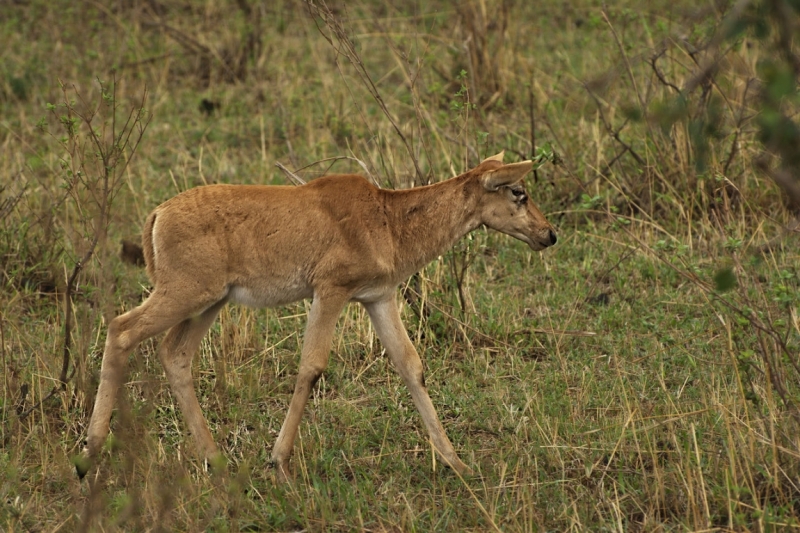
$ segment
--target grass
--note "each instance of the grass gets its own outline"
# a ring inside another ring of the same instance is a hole
[[[747,36],[726,54],[710,82],[689,96],[689,115],[699,120],[717,112],[721,131],[707,134],[706,158],[689,142],[694,121],[659,122],[675,93],[662,79],[681,88],[714,50],[703,48],[725,13],[719,4],[617,2],[606,11],[589,1],[538,5],[359,2],[313,18],[299,2],[200,2],[167,0],[158,3],[80,4],[65,2],[10,4],[0,8],[0,42],[7,53],[0,68],[0,246],[3,271],[0,318],[3,393],[0,420],[0,529],[11,531],[143,530],[214,531],[586,531],[773,531],[800,528],[800,471],[797,290],[800,258],[793,221],[777,187],[754,168],[761,151],[754,124],[757,66],[767,52],[763,42]],[[155,341],[145,342],[130,359],[130,373],[96,477],[79,483],[71,459],[80,451],[96,388],[107,321],[138,304],[150,288],[143,270],[119,261],[119,240],[136,239],[147,212],[179,191],[207,182],[286,183],[276,160],[310,179],[327,172],[369,172],[388,188],[444,179],[503,149],[512,160],[532,157],[531,122],[537,147],[560,164],[544,164],[529,184],[533,199],[559,228],[559,245],[539,255],[507,237],[480,230],[410,281],[404,320],[425,364],[428,389],[453,443],[476,475],[462,479],[436,461],[409,394],[387,360],[363,310],[352,304],[340,319],[330,363],[307,408],[293,458],[296,482],[278,485],[268,460],[294,384],[308,301],[273,310],[226,308],[200,348],[194,371],[200,403],[227,461],[224,475],[210,475],[196,457],[155,355]],[[151,123],[124,173],[94,257],[81,273],[73,299],[72,371],[67,390],[40,403],[57,384],[62,362],[65,281],[94,234],[92,192],[71,184],[64,168],[73,163],[59,118],[63,93],[96,105],[102,101],[97,77],[110,84],[114,68],[120,117],[136,106],[146,85]],[[454,274],[467,261],[461,300]]]

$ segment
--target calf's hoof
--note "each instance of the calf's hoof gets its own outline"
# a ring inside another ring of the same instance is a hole
[[[452,461],[442,458],[442,462],[448,466],[453,470],[459,475],[463,477],[468,477],[474,474],[473,470],[459,459],[457,457]]]
[[[290,469],[288,460],[280,460],[274,459],[273,463],[276,470],[276,474],[277,480],[281,483],[288,483],[293,481],[293,476]]]

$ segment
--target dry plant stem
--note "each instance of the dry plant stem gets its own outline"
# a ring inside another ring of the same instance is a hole
[[[370,171],[365,162],[353,156],[334,156],[315,161],[297,169],[296,172],[302,171],[316,165],[327,162],[331,163],[321,175],[326,175],[334,163],[341,160],[348,160],[356,162],[364,171],[369,178],[376,186],[380,185]]]
[[[712,89],[716,89],[717,93],[722,97],[733,115],[733,107],[727,95],[718,84],[715,75],[716,69],[712,69],[706,72],[706,76],[699,81],[702,88],[702,94],[698,100],[701,104],[698,108],[698,116],[706,108]],[[728,56],[731,51],[735,48],[736,44],[732,44],[719,54],[718,62],[723,58]],[[697,67],[702,67],[697,57],[697,53],[687,53]]]
[[[406,79],[414,108],[418,133],[418,142],[417,149],[421,149],[426,155],[429,161],[433,160],[432,153],[425,137],[425,131],[434,136],[436,132],[431,126],[432,120],[428,111],[424,106],[423,100],[419,94],[418,84],[423,68],[423,59],[430,47],[431,39],[424,40],[424,48],[417,57],[418,63],[415,71],[409,60],[408,55],[399,50],[394,41],[389,37],[391,32],[381,24],[380,20],[376,18],[374,22],[383,36],[386,44]],[[430,180],[426,178],[421,184],[425,185],[430,184]],[[441,145],[441,140],[438,135],[437,139]]]
[[[289,179],[291,181],[296,185],[303,185],[307,182],[301,178],[287,168],[282,164],[276,161],[275,166],[283,172]]]
[[[22,420],[26,419],[30,414],[38,409],[61,391],[66,390],[66,385],[61,386],[55,385],[45,396],[26,410],[18,413],[18,418]],[[65,381],[59,383],[68,383],[74,376],[77,369],[74,366],[72,373],[68,376],[66,376]]]
[[[401,290],[401,294],[404,300],[417,318],[419,324],[426,323],[430,318],[430,313],[429,302],[423,297],[421,283],[421,278],[419,272],[411,276],[406,282]]]
[[[636,82],[628,55],[622,43],[607,14],[605,6],[601,11],[603,18],[611,31],[621,55],[624,61],[627,73],[630,79],[631,84],[639,102],[640,108],[643,112],[646,109],[645,104]]]
[[[750,88],[756,80],[754,78],[750,78],[746,84],[741,99],[735,134],[731,142],[728,158],[727,158],[722,171],[723,176],[727,176],[730,167],[739,151],[739,141],[743,126],[746,121],[750,119],[752,115],[746,115],[745,113],[747,101],[747,96]]]
[[[627,73],[639,104],[639,111],[644,114],[647,108],[644,98],[636,81],[628,54],[616,30],[609,19],[604,6],[600,11],[613,36],[620,54],[625,63],[625,70]],[[644,161],[632,148],[628,147],[632,155],[642,167],[646,166]],[[621,142],[618,135],[624,126],[624,123],[613,136],[617,141]],[[647,120],[646,125],[652,136],[652,126]],[[655,143],[654,148],[660,151],[660,145]],[[595,95],[591,96],[597,101]],[[606,122],[605,117],[602,122]]]
[[[468,74],[470,78],[470,86],[476,91],[484,96],[478,99],[483,111],[491,107],[502,95],[506,89],[504,68],[506,51],[505,43],[510,17],[510,2],[503,2],[487,7],[486,2],[482,0],[477,2],[467,2],[457,5],[456,9],[462,28],[462,46],[468,61]]]
[[[467,312],[467,303],[464,288],[464,284],[467,270],[475,258],[475,254],[470,254],[469,249],[465,249],[460,253],[453,252],[449,262],[452,275],[456,285],[462,317],[465,317]]]
[[[424,174],[421,169],[412,147],[385,103],[380,93],[362,61],[347,33],[340,21],[328,6],[325,0],[320,0],[318,7],[313,0],[304,0],[318,30],[325,40],[333,47],[337,54],[343,53],[355,68],[360,79],[391,124],[404,146],[414,166],[417,176],[420,181],[424,180]],[[320,17],[332,35],[326,34],[319,25],[316,17]],[[334,37],[338,44],[334,44]]]
[[[67,383],[67,375],[69,368],[71,353],[72,329],[72,296],[77,278],[81,271],[84,264],[90,260],[99,239],[99,234],[96,233],[89,248],[81,260],[76,263],[68,280],[64,296],[65,314],[64,336],[62,360],[62,367],[59,379],[62,391],[66,393]]]
[[[535,158],[536,154],[536,130],[535,107],[536,102],[533,87],[533,80],[532,78],[528,89],[529,95],[529,105],[530,127],[531,159]],[[535,167],[533,172],[534,178],[534,182],[538,183],[539,179],[538,172],[538,167]]]
[[[659,81],[665,86],[671,88],[675,93],[680,94],[681,92],[680,88],[675,85],[667,80],[662,73],[658,68],[656,64],[659,58],[663,57],[666,52],[666,48],[664,48],[656,54],[650,58],[650,64]]]
[[[583,185],[587,186],[595,180],[604,177],[608,177],[615,163],[629,151],[630,146],[623,146],[621,150],[609,161],[605,165],[601,171],[593,178],[592,178]]]
[[[3,199],[0,203],[0,222],[15,208],[26,192],[28,187],[28,183],[25,183],[20,191],[16,195]],[[12,178],[12,182],[17,180],[19,177],[19,173]],[[0,186],[0,193],[4,192],[6,186]]]
[[[6,358],[5,337],[5,318],[4,313],[0,312],[0,355],[2,358],[2,367],[4,370],[4,394],[10,390],[10,380]],[[4,403],[6,402],[6,398],[4,396]]]
[[[407,56],[397,49],[394,42],[388,38],[389,32],[383,28],[377,20],[378,27],[382,29],[387,46],[392,50],[396,63],[403,73],[412,95],[412,99],[418,131],[418,145],[426,155],[429,161],[433,160],[431,148],[426,140],[425,131],[433,137],[441,152],[447,154],[448,164],[453,175],[458,173],[452,165],[449,148],[442,142],[442,138],[466,148],[476,161],[480,159],[478,152],[470,145],[460,139],[456,139],[444,132],[426,107],[423,99],[420,95],[417,83],[423,70],[423,57],[429,48],[431,40],[425,40],[425,48],[420,55],[419,63],[414,73],[410,73],[411,68]],[[449,76],[437,70],[436,64],[431,64],[430,68],[437,72],[444,81],[450,81]],[[427,177],[422,181],[423,185],[429,185],[431,180]],[[523,154],[520,159],[527,160],[527,154]]]
[[[627,143],[620,138],[620,132],[624,129],[627,124],[627,119],[619,128],[615,129],[613,127],[607,119],[603,110],[603,104],[590,88],[587,84],[583,84],[585,89],[595,102],[601,119],[609,135],[619,143],[625,149],[620,155],[626,152],[630,152],[631,156],[643,167],[646,166],[644,159]]]

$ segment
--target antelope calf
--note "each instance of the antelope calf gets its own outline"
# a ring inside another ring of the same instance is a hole
[[[554,229],[526,194],[523,178],[533,167],[530,161],[504,165],[502,153],[482,161],[479,166],[455,178],[432,185],[405,190],[383,190],[357,175],[330,175],[301,186],[208,185],[188,190],[159,205],[146,219],[142,238],[147,272],[154,286],[150,296],[138,307],[113,319],[109,324],[98,391],[88,430],[87,446],[76,470],[83,477],[106,439],[114,403],[124,377],[127,357],[140,342],[168,330],[157,351],[171,388],[200,453],[210,461],[219,453],[197,401],[191,375],[192,359],[202,339],[224,305],[231,302],[257,307],[273,307],[312,297],[296,384],[289,408],[271,456],[282,479],[290,472],[288,463],[306,403],[314,385],[326,367],[337,318],[348,301],[364,304],[380,341],[408,388],[440,459],[461,474],[470,469],[459,459],[439,420],[424,383],[422,363],[401,321],[396,294],[398,285],[455,244],[462,236],[483,225],[521,240],[537,251],[556,244]]]

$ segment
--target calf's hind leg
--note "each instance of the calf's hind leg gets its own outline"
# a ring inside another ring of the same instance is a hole
[[[87,445],[83,454],[83,459],[76,464],[77,475],[83,478],[102,447],[108,434],[111,416],[119,389],[125,376],[127,358],[140,342],[159,334],[182,321],[200,309],[208,308],[208,304],[185,298],[166,297],[163,292],[155,291],[138,307],[113,319],[109,324],[100,375],[100,382],[87,434]]]
[[[213,460],[219,453],[198,401],[193,383],[191,371],[194,356],[204,336],[227,301],[221,300],[196,317],[186,319],[171,328],[159,347],[158,356],[164,367],[170,386],[190,431],[194,438],[198,452],[207,460]]]

